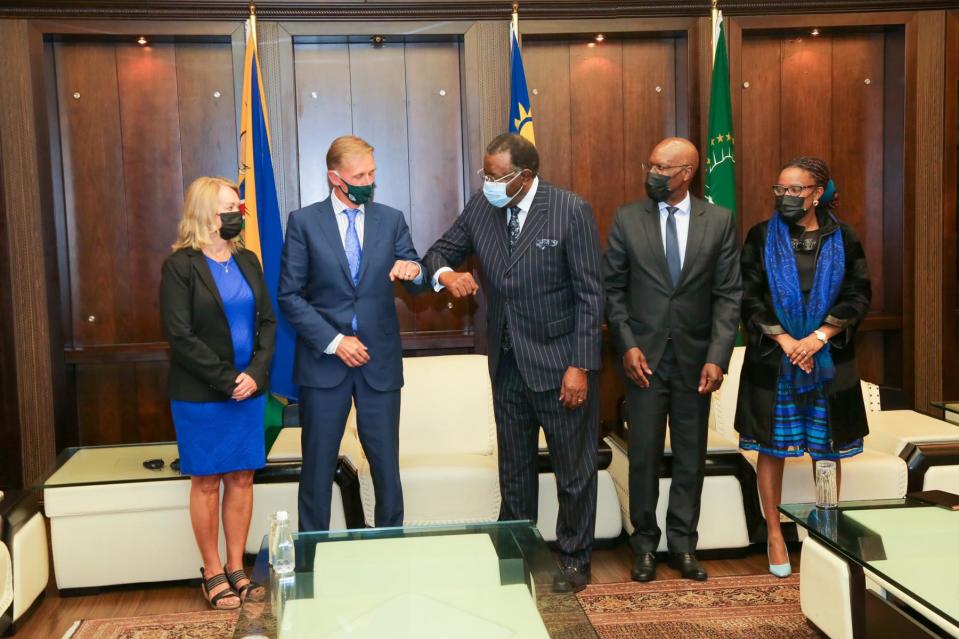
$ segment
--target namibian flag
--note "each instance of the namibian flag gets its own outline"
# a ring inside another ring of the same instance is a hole
[[[515,13],[511,25],[511,64],[509,120],[509,131],[520,135],[535,145],[532,111],[521,53],[518,40],[518,19]]]
[[[259,62],[256,48],[255,19],[251,18],[247,26],[247,35],[241,117],[239,183],[241,203],[245,215],[244,246],[259,256],[278,323],[275,344],[275,354],[271,370],[270,391],[294,400],[299,392],[292,380],[295,333],[278,308],[277,296],[282,248],[284,240],[270,148],[269,125]]]

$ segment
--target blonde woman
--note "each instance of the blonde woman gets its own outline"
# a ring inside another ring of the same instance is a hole
[[[162,266],[160,301],[163,328],[171,349],[169,388],[182,472],[191,477],[190,512],[193,529],[203,562],[201,572],[203,593],[213,609],[235,609],[245,597],[261,598],[264,588],[251,582],[243,571],[242,557],[252,512],[253,471],[265,465],[263,425],[269,369],[273,354],[276,322],[258,258],[240,245],[239,236],[244,222],[236,185],[222,178],[200,177],[188,189],[173,251]],[[226,565],[221,562],[218,547],[221,481],[223,486],[222,518],[227,550]]]

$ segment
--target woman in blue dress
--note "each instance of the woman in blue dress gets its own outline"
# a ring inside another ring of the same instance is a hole
[[[852,229],[834,216],[838,195],[825,162],[818,158],[800,157],[785,164],[773,189],[777,204],[771,218],[750,229],[741,256],[743,287],[742,319],[748,335],[735,421],[742,449],[758,451],[757,481],[767,526],[770,572],[783,578],[792,572],[777,511],[780,502],[785,458],[808,454],[814,460],[840,460],[860,453],[868,428],[855,357],[855,332],[870,306],[871,286],[863,248]]]
[[[242,599],[263,597],[263,587],[250,581],[243,570],[243,553],[251,518],[254,470],[265,466],[263,425],[269,369],[273,354],[276,320],[257,255],[241,247],[240,237],[243,221],[237,187],[223,178],[200,177],[187,190],[176,243],[162,267],[160,300],[163,329],[171,349],[169,389],[182,473],[191,477],[190,512],[193,529],[203,563],[201,571],[203,593],[213,609],[239,608]],[[221,482],[223,487],[222,519],[227,551],[226,564],[222,562],[218,548]]]

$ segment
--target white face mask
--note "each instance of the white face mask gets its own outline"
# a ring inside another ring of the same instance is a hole
[[[483,188],[484,195],[493,207],[500,208],[505,208],[515,194],[511,196],[507,194],[507,186],[520,175],[521,171],[505,182],[484,181]]]

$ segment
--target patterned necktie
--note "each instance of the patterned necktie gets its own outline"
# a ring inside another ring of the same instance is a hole
[[[356,227],[356,218],[360,213],[360,209],[345,209],[345,212],[348,217],[348,226],[346,231],[344,247],[350,270],[354,286],[358,286],[360,266],[362,257],[362,251]],[[354,313],[351,324],[355,335],[358,327],[357,317]]]
[[[509,208],[510,216],[508,224],[509,244],[509,249],[511,253],[518,240],[520,233],[519,214],[521,209],[517,206]]]
[[[679,210],[677,207],[667,206],[668,215],[666,224],[665,245],[667,263],[671,279],[674,287],[678,284],[681,272],[681,265],[677,226],[675,215]]]
[[[519,219],[520,207],[516,206],[509,208],[510,216],[508,223],[509,249],[510,255],[517,242],[520,234],[520,228]],[[508,321],[504,316],[504,321],[502,339],[502,351],[508,351],[512,349],[512,341]]]

